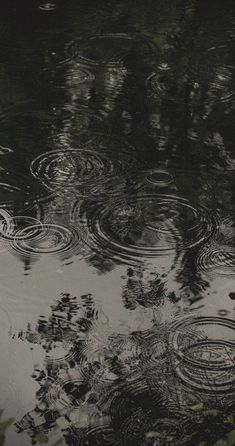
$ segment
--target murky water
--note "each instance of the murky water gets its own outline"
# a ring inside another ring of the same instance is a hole
[[[231,433],[234,429],[235,357],[235,213],[234,89],[235,10],[233,1],[168,0],[79,2],[72,0],[54,2],[15,0],[1,8],[0,27],[0,265],[0,408],[1,422],[9,421],[9,425],[0,425],[0,444],[26,446],[32,444],[106,446],[212,446],[222,439],[232,446]]]

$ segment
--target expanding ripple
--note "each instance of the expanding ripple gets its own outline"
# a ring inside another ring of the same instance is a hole
[[[112,172],[112,168],[111,161],[101,154],[95,153],[90,150],[82,149],[72,150],[46,152],[42,154],[33,161],[31,165],[31,171],[34,177],[39,179],[49,190],[55,190],[64,187],[73,187],[76,185],[80,185],[87,184],[87,181],[99,180],[99,176],[103,181],[103,175]]]
[[[227,66],[222,67],[214,74],[214,78],[207,88],[206,94],[201,92],[204,90],[204,85],[201,85],[196,82],[191,82],[190,90],[187,94],[186,81],[182,79],[178,84],[176,84],[173,70],[166,64],[162,64],[155,73],[154,71],[148,78],[146,82],[151,96],[160,101],[164,99],[168,102],[182,102],[190,100],[192,104],[195,102],[203,102],[204,104],[223,103],[232,103],[234,99],[234,92],[232,86],[232,81],[233,71],[231,67]]]
[[[152,170],[146,174],[146,179],[150,184],[163,187],[166,186],[167,186],[173,182],[174,180],[173,176],[167,171],[162,169],[155,169],[153,170]]]
[[[98,138],[97,140],[91,141],[77,149],[70,149],[47,152],[42,154],[33,161],[30,168],[33,176],[41,181],[49,190],[53,191],[61,189],[74,189],[83,194],[98,193],[111,193],[124,187],[123,182],[123,177],[119,179],[119,175],[126,173],[131,167],[134,161],[132,147],[125,142],[115,143],[104,137],[104,142]]]
[[[55,406],[58,408],[62,406],[66,408],[76,409],[86,402],[89,392],[90,388],[88,383],[82,381],[82,378],[79,379],[79,376],[75,378],[68,376],[70,377],[64,378],[59,379],[53,383],[46,397],[51,406]]]
[[[13,224],[11,215],[6,211],[4,209],[0,209],[0,231],[1,237],[5,237],[5,235],[12,234],[13,232],[14,225]]]
[[[89,36],[86,40],[80,39],[75,40],[69,43],[66,48],[67,56],[69,60],[75,60],[89,66],[104,65],[110,67],[125,63],[127,63],[131,55],[131,60],[139,59],[141,57],[142,63],[152,56],[157,51],[153,43],[144,37],[134,36],[122,33],[118,33],[116,34],[97,34],[93,36]]]
[[[13,240],[16,238],[19,240],[23,240],[29,238],[29,239],[35,236],[38,232],[38,227],[41,226],[40,221],[32,217],[24,216],[14,216],[12,217],[7,213],[2,210],[0,212],[0,218],[3,217],[5,218],[0,226],[0,236],[5,239],[9,240]],[[30,226],[31,230],[27,230]],[[20,234],[22,230],[23,234]],[[26,234],[23,233],[26,232]]]
[[[101,204],[84,203],[81,207],[80,214],[77,218],[84,219],[88,227],[89,232],[88,237],[89,242],[93,249],[98,250],[104,250],[106,255],[108,255],[115,259],[129,261],[132,259],[138,259],[155,257],[179,249],[189,248],[197,245],[210,237],[216,226],[212,217],[202,207],[194,208],[188,201],[175,196],[161,195],[142,195],[119,199],[105,206]]]
[[[224,276],[235,276],[235,248],[225,245],[216,245],[212,244],[204,248],[198,253],[196,263],[197,261],[197,266],[198,270],[205,272],[209,274],[218,274]]]
[[[55,254],[66,257],[69,257],[77,252],[78,245],[80,240],[77,232],[73,229],[61,225],[47,224],[38,224],[36,225],[31,225],[17,231],[11,244],[13,249],[18,253],[26,256],[30,255],[49,254]]]
[[[65,71],[63,66],[59,68],[53,73],[50,72],[50,75],[54,74],[50,81],[53,86],[57,88],[66,89],[69,87],[72,91],[77,93],[82,84],[86,84],[91,85],[95,78],[95,75],[86,68],[84,66],[76,64],[76,68],[73,63],[71,66],[66,66],[67,70]]]
[[[224,103],[232,102],[234,99],[234,90],[232,86],[232,81],[233,73],[231,67],[229,67],[223,66],[225,67],[220,67],[215,74],[214,80],[211,84],[207,94],[207,101],[208,103],[212,102],[226,102]]]
[[[198,317],[194,319],[189,318],[178,323],[170,337],[178,362],[176,370],[179,377],[185,385],[201,392],[207,392],[211,394],[223,393],[234,393],[235,344],[234,342],[235,324],[233,320],[217,317]]]

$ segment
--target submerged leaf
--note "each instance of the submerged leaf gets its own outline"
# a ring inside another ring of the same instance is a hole
[[[159,438],[161,435],[159,432],[153,431],[151,432],[146,433],[146,439],[150,439]]]
[[[190,407],[191,410],[197,412],[197,411],[201,411],[203,409],[204,405],[202,402],[199,403]]]
[[[44,444],[48,442],[48,438],[47,435],[41,432],[37,434],[36,433],[35,440],[38,442],[36,443],[43,444]]]
[[[4,446],[5,440],[5,435],[6,431],[10,425],[14,422],[14,418],[11,418],[5,421],[0,423],[0,446]]]
[[[227,446],[234,446],[235,444],[235,430],[231,431],[228,435],[227,440]]]
[[[64,441],[64,440],[65,439],[61,438],[54,443],[53,444],[52,446],[57,446],[61,445]]]
[[[227,442],[224,440],[219,440],[213,445],[216,446],[227,446]]]
[[[204,411],[203,410],[203,415],[206,416],[210,416],[214,417],[218,415],[218,410],[214,409],[209,409]]]

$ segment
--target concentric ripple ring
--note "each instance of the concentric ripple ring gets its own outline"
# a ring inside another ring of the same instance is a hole
[[[173,334],[170,335],[171,340],[178,362],[176,369],[177,374],[183,383],[192,388],[213,394],[222,393],[233,393],[235,380],[234,376],[235,358],[235,344],[234,340],[235,328],[235,321],[219,317],[198,317],[193,319],[191,318],[185,319],[176,324]]]
[[[72,187],[76,184],[83,184],[93,180],[96,178],[96,181],[100,176],[101,182],[106,173],[112,174],[112,165],[110,160],[103,154],[97,153],[84,149],[70,149],[70,150],[47,152],[42,154],[33,161],[30,168],[31,172],[35,178],[39,179],[49,190],[54,190],[64,186],[68,187]]]
[[[66,254],[74,251],[79,241],[78,233],[73,229],[61,225],[49,224],[41,224],[37,225],[31,225],[16,232],[12,245],[14,250],[25,255],[52,254]],[[31,233],[31,237],[27,236]]]
[[[173,252],[177,249],[191,248],[201,243],[210,237],[216,227],[216,223],[211,215],[204,209],[200,207],[194,208],[188,201],[175,196],[156,194],[154,195],[144,195],[129,197],[125,199],[119,199],[109,203],[107,206],[88,203],[83,205],[80,210],[81,215],[76,217],[86,220],[88,229],[88,240],[93,249],[104,250],[111,257],[124,260],[147,258],[162,255],[169,252]]]
[[[32,161],[30,168],[32,175],[37,179],[48,189],[54,192],[60,190],[61,188],[66,189],[75,190],[83,195],[94,193],[98,193],[99,195],[103,192],[109,194],[119,190],[121,188],[125,187],[123,180],[123,175],[127,174],[136,162],[133,152],[133,147],[124,141],[113,141],[108,136],[98,135],[92,140],[75,149],[68,149],[46,152],[40,155]]]
[[[102,34],[97,34],[89,36],[86,40],[82,39],[77,39],[67,44],[66,49],[67,60],[74,60],[89,66],[96,66],[103,65],[111,67],[124,63],[128,60],[128,56],[133,53],[139,55],[143,59],[145,59],[156,51],[155,45],[144,36],[136,36],[123,33],[106,33]]]
[[[36,218],[25,216],[15,216],[11,217],[8,213],[9,216],[3,222],[0,226],[0,236],[5,239],[10,240],[14,240],[16,237],[16,233],[18,234],[17,238],[18,240],[30,238],[38,233],[38,227],[43,225]],[[32,232],[27,230],[29,226],[32,228]],[[0,219],[3,214],[1,210]],[[23,234],[20,234],[22,230]]]
[[[196,260],[197,266],[199,270],[212,275],[231,276],[235,276],[235,248],[231,246],[225,245],[226,246],[220,245],[213,245],[213,244],[199,252]]]

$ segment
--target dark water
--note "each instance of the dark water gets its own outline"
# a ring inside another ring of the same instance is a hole
[[[4,425],[0,424],[0,444],[26,446],[33,444],[84,446],[184,446],[233,445],[235,376],[235,201],[234,94],[235,14],[233,1],[172,0],[118,1],[13,1],[1,6],[0,27],[0,332],[0,400],[1,422],[10,421],[4,438]]]

